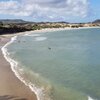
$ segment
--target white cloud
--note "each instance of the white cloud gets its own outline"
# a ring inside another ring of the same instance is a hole
[[[0,1],[0,14],[9,14],[17,16],[32,16],[34,18],[41,18],[51,20],[49,19],[53,20],[66,19],[66,17],[76,16],[85,17],[87,15],[88,11],[88,0],[18,0],[20,1],[16,0],[9,0],[7,1]]]
[[[0,11],[3,10],[16,9],[18,6],[18,2],[14,1],[8,1],[4,2],[6,1],[1,1],[0,4]]]

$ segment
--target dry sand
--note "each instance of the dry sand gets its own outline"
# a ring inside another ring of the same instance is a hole
[[[28,88],[30,87],[25,86],[24,83],[23,83],[15,76],[10,67],[10,65],[5,59],[3,56],[2,52],[1,51],[2,46],[8,41],[11,39],[9,38],[0,37],[0,100],[37,100],[36,97],[36,95]]]

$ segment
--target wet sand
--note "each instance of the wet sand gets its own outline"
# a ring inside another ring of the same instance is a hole
[[[21,82],[14,74],[11,69],[10,65],[5,59],[3,56],[1,49],[3,45],[4,46],[5,43],[10,40],[10,37],[7,38],[3,37],[0,36],[0,100],[37,100],[36,97],[36,95],[28,88],[30,87],[25,86],[24,83]]]

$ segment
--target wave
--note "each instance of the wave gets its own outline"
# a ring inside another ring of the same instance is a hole
[[[11,38],[11,41],[10,41],[4,45],[1,49],[4,56],[6,60],[10,63],[12,71],[16,74],[14,75],[27,86],[31,89],[31,91],[35,93],[37,97],[38,100],[51,100],[53,99],[49,97],[51,96],[47,96],[47,93],[49,92],[46,92],[52,90],[53,92],[52,87],[50,84],[47,88],[46,86],[46,91],[44,87],[38,87],[34,84],[31,82],[26,80],[21,76],[19,72],[23,73],[23,69],[21,67],[19,70],[18,63],[18,62],[11,58],[7,49],[7,47],[11,44],[16,40],[17,40],[17,36],[15,36]],[[88,100],[97,100],[95,99],[94,99],[89,96],[88,95]],[[36,72],[35,74],[38,76],[39,76]],[[44,38],[46,38],[45,36]]]
[[[98,99],[94,99],[89,96],[88,95],[88,100],[96,100]]]
[[[47,37],[36,37],[35,40],[38,41],[43,41],[47,39]]]
[[[23,36],[28,36],[33,37],[40,36],[40,34],[26,34]]]
[[[9,57],[9,53],[7,49],[8,46],[14,42],[17,38],[17,36],[15,36],[11,38],[11,41],[10,41],[4,45],[1,49],[5,59],[8,61],[6,62],[9,62],[11,66],[11,68],[17,78],[27,86],[31,89],[31,91],[35,93],[37,97],[38,100],[52,100],[48,98],[49,99],[45,98],[45,95],[43,91],[44,91],[44,88],[43,87],[41,88],[36,87],[34,83],[33,85],[32,82],[26,80],[25,82],[25,79],[19,74],[19,70],[21,72],[24,70],[22,69],[18,69],[18,62],[14,60]]]

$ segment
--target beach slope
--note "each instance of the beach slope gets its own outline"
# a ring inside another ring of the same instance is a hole
[[[37,100],[36,97],[36,95],[28,88],[30,87],[25,86],[24,83],[21,82],[14,74],[11,69],[10,65],[5,59],[3,56],[1,49],[5,44],[6,43],[10,40],[10,38],[0,37],[0,100]]]

